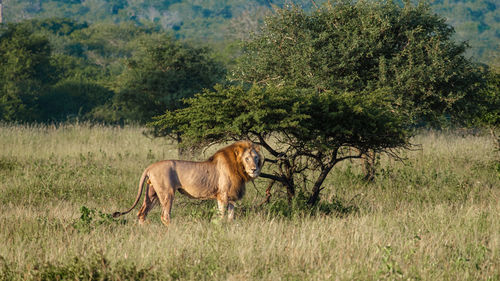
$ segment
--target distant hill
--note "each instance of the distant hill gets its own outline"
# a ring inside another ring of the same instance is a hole
[[[247,38],[251,32],[256,30],[267,14],[272,13],[273,7],[282,7],[286,4],[292,3],[308,10],[312,9],[326,1],[320,0],[208,0],[201,1],[191,0],[3,0],[5,22],[17,22],[25,19],[38,18],[64,17],[79,21],[92,23],[101,22],[117,22],[131,21],[144,26],[161,28],[172,31],[176,37],[199,41],[221,42]],[[444,17],[456,29],[456,39],[460,41],[468,41],[471,47],[469,54],[479,61],[487,63],[499,63],[500,35],[500,19],[499,2],[495,0],[435,0],[430,3],[433,10]]]
[[[491,63],[495,60],[498,65],[500,62],[500,3],[498,0],[475,0],[471,1],[463,0],[436,0],[431,4],[435,12],[447,18],[447,22],[455,28],[457,40],[464,41],[468,41],[472,49],[469,54],[482,62]]]

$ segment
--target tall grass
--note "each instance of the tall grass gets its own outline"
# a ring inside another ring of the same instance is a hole
[[[178,195],[174,201],[172,225],[167,229],[159,221],[159,208],[153,209],[149,225],[139,227],[132,213],[119,220],[113,220],[106,214],[128,208],[136,194],[138,178],[148,164],[157,160],[178,157],[175,147],[164,140],[144,138],[141,127],[111,127],[79,124],[54,126],[0,126],[0,280],[122,280],[126,279],[165,280],[467,280],[500,280],[500,177],[495,168],[499,160],[491,140],[484,136],[462,136],[451,133],[426,132],[419,135],[412,142],[422,144],[422,149],[402,153],[406,160],[402,162],[382,157],[374,183],[363,182],[359,162],[344,162],[333,171],[322,194],[322,203],[326,206],[338,206],[331,212],[317,212],[313,214],[298,212],[282,213],[279,196],[281,188],[274,187],[270,205],[257,206],[264,196],[265,180],[259,179],[247,186],[247,195],[238,206],[235,223],[212,224],[215,207],[214,202],[194,201]]]

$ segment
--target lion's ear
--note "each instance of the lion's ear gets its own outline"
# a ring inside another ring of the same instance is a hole
[[[243,153],[243,150],[239,147],[235,147],[234,150],[235,155],[237,159],[241,157]]]

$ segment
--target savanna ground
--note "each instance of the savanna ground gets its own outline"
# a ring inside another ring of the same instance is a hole
[[[172,225],[167,229],[160,223],[158,206],[151,212],[149,225],[139,226],[135,219],[135,211],[115,221],[105,214],[130,207],[136,194],[138,179],[144,168],[153,161],[177,157],[175,146],[167,144],[165,140],[145,138],[140,127],[113,127],[82,125],[40,126],[13,126],[0,124],[0,280],[177,280],[481,280],[500,280],[500,181],[498,157],[493,140],[487,136],[462,136],[456,133],[423,132],[411,141],[422,145],[422,149],[403,153],[408,160],[401,162],[382,157],[374,183],[363,182],[358,162],[346,162],[336,167],[329,177],[322,195],[321,210],[308,214],[302,210],[300,200],[296,200],[291,211],[279,197],[281,190],[275,186],[270,204],[258,206],[265,196],[266,179],[259,179],[247,186],[247,194],[237,207],[236,221],[229,223],[213,223],[216,202],[189,200],[179,194],[174,201]],[[200,155],[200,159],[208,157],[210,152]]]

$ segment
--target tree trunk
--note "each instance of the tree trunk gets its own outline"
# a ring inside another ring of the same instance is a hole
[[[369,181],[373,181],[375,177],[376,169],[376,157],[377,157],[376,153],[372,150],[369,150],[362,156],[363,164],[364,180]]]
[[[293,177],[290,177],[286,176],[283,183],[286,189],[287,193],[287,198],[290,205],[293,198],[295,195],[295,187],[293,179]]]
[[[284,172],[281,168],[284,181],[284,185],[285,185],[287,191],[287,195],[289,204],[291,204],[292,200],[295,195],[295,186],[293,177],[292,168],[288,160],[287,160],[282,164],[286,167],[284,167]]]
[[[321,189],[321,187],[323,183],[333,166],[334,165],[327,165],[329,166],[322,167],[321,172],[313,186],[312,193],[309,199],[308,200],[308,204],[313,205],[314,205],[319,201],[319,197]]]

